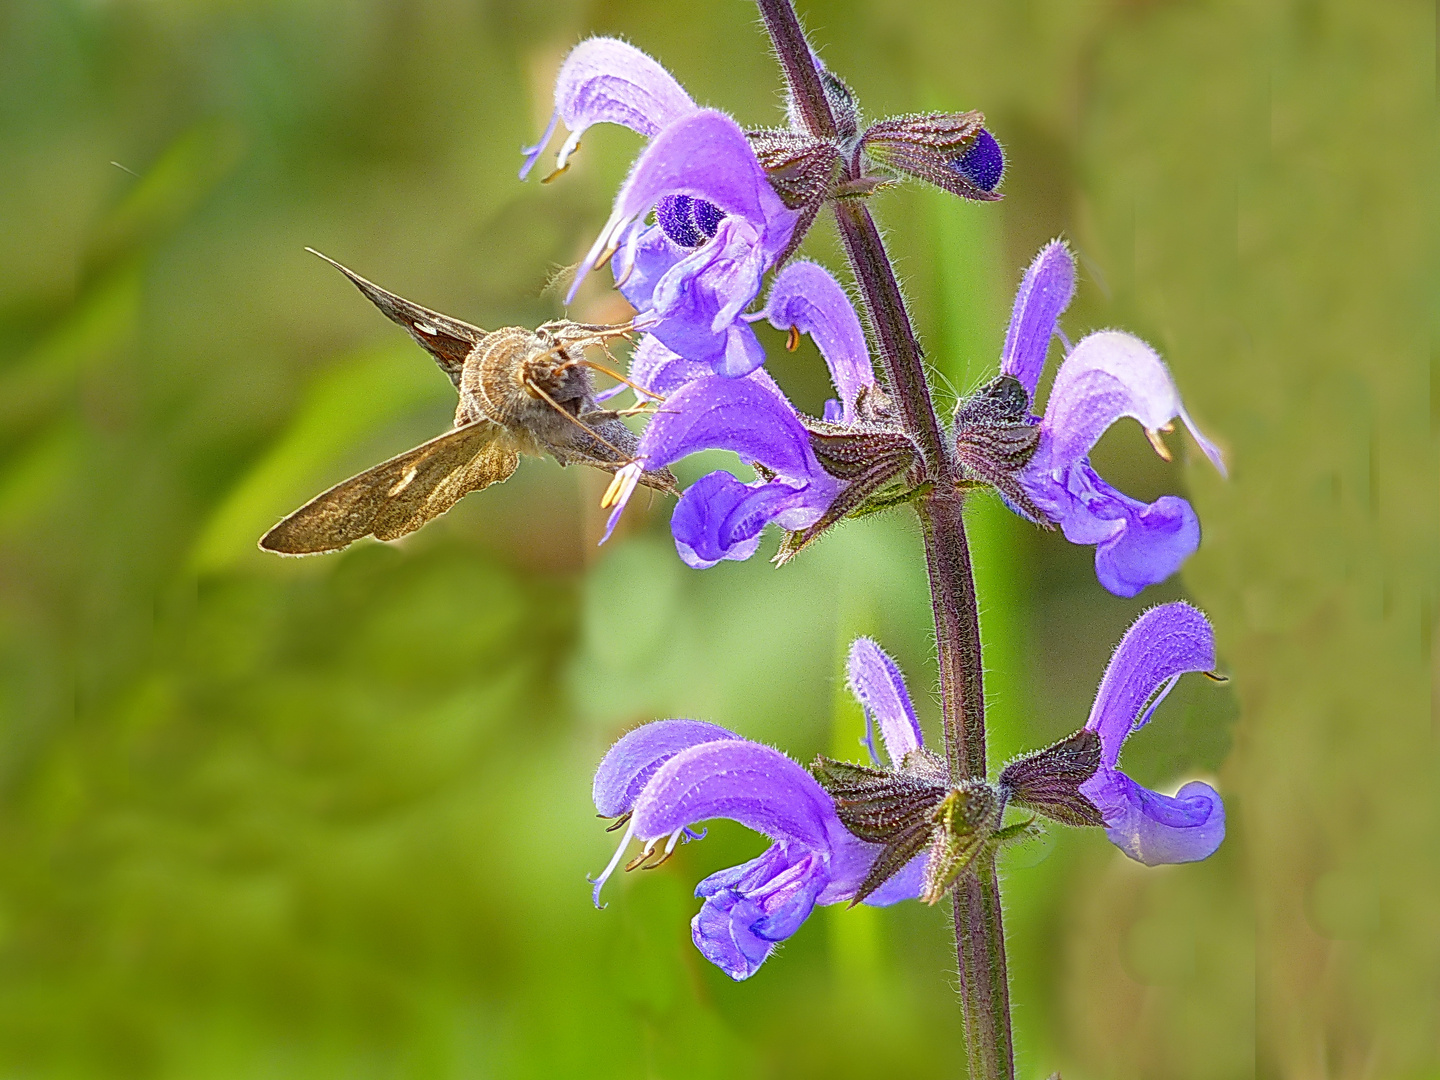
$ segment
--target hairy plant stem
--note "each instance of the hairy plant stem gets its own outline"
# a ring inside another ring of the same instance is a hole
[[[904,426],[920,450],[931,491],[916,503],[922,526],[936,631],[945,750],[952,780],[986,776],[983,672],[976,592],[964,522],[959,477],[925,378],[923,356],[882,238],[863,199],[839,199],[832,204],[849,263],[857,281],[872,337]],[[993,858],[986,857],[958,882],[952,894],[960,992],[971,1080],[1013,1080],[1014,1070],[1005,944],[998,883]],[[783,68],[796,113],[812,136],[833,138],[837,129],[816,65],[790,0],[756,0]],[[860,179],[847,173],[842,183]]]

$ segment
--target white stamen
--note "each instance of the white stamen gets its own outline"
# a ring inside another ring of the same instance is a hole
[[[599,877],[593,880],[594,888],[592,896],[593,902],[597,908],[603,908],[599,901],[599,896],[604,884],[613,873],[620,863],[624,853],[634,834],[635,823],[633,818],[628,823],[614,854],[609,862]]]
[[[674,831],[670,836],[664,850],[664,854],[668,857],[672,853],[680,838],[686,831],[686,826],[682,826]]]

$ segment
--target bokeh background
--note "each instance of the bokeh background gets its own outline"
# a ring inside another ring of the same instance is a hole
[[[861,718],[840,684],[848,640],[871,632],[900,658],[935,737],[934,665],[918,535],[905,516],[850,524],[781,571],[760,558],[696,574],[674,558],[664,500],[638,500],[617,540],[596,548],[604,477],[537,461],[403,543],[285,562],[255,550],[264,528],[326,485],[443,429],[454,397],[427,357],[303,246],[313,245],[399,293],[484,326],[539,323],[563,310],[550,280],[589,246],[640,139],[618,128],[594,129],[568,175],[547,186],[517,182],[518,148],[541,130],[558,61],[583,34],[619,33],[663,60],[696,97],[755,127],[779,122],[778,78],[752,4],[742,0],[8,0],[0,5],[0,1075],[19,1077],[962,1077],[964,1070],[944,910],[823,910],[748,984],[730,984],[689,945],[696,879],[759,852],[763,840],[723,824],[657,871],[617,879],[597,913],[585,882],[612,850],[588,800],[591,769],[617,734],[652,716],[702,716],[791,751],[856,756]],[[807,0],[801,16],[871,115],[925,108],[982,108],[1010,155],[1003,203],[976,207],[912,186],[876,199],[944,396],[974,388],[993,370],[1020,270],[1050,236],[1068,236],[1083,268],[1067,331],[1125,326],[1163,351],[1197,420],[1229,453],[1228,483],[1179,437],[1167,466],[1131,424],[1110,432],[1095,454],[1102,471],[1139,496],[1185,492],[1200,510],[1206,541],[1180,577],[1125,602],[1097,587],[1088,555],[978,499],[971,512],[983,597],[994,762],[1082,724],[1110,648],[1145,605],[1186,595],[1212,615],[1229,685],[1187,679],[1125,753],[1130,772],[1156,786],[1212,777],[1229,804],[1230,838],[1206,864],[1149,870],[1123,859],[1097,832],[1056,835],[1012,853],[1004,870],[1021,1074],[1028,1078],[1440,1078],[1436,750],[1430,682],[1437,553],[1433,367],[1434,9],[1418,2]],[[826,380],[810,346],[791,357],[769,336],[776,374],[802,405],[817,409]],[[597,275],[573,309],[586,319],[624,315]],[[839,268],[833,233],[819,228],[805,250]]]

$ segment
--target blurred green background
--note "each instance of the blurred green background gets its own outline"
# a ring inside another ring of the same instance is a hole
[[[6,0],[0,4],[0,1075],[18,1077],[963,1076],[944,910],[821,910],[750,983],[730,984],[688,942],[696,879],[759,852],[763,840],[723,824],[657,871],[618,879],[597,913],[585,882],[612,850],[588,800],[591,769],[617,734],[652,716],[702,716],[806,758],[820,750],[856,757],[861,720],[840,684],[847,641],[871,632],[899,657],[935,737],[931,634],[917,532],[904,516],[851,524],[780,572],[760,558],[696,574],[673,556],[665,501],[638,499],[619,538],[597,550],[603,477],[536,461],[400,545],[360,544],[341,555],[283,562],[254,549],[262,530],[327,484],[443,430],[454,395],[426,356],[303,246],[313,245],[399,293],[484,326],[537,323],[562,311],[549,278],[589,246],[640,139],[601,127],[556,184],[517,183],[518,148],[542,129],[558,60],[583,34],[618,33],[662,59],[695,96],[753,126],[779,123],[778,75],[747,0],[296,0]],[[1204,865],[1145,870],[1090,832],[1056,835],[1013,853],[1004,872],[1021,1076],[1440,1078],[1436,743],[1431,694],[1436,555],[1434,320],[1434,9],[1416,2],[808,0],[799,6],[828,63],[852,82],[868,113],[980,107],[1010,153],[1004,203],[974,207],[910,186],[876,200],[939,380],[964,392],[992,372],[1019,272],[1045,239],[1067,235],[1083,266],[1068,333],[1119,325],[1150,339],[1168,359],[1194,416],[1228,450],[1228,483],[1176,436],[1177,463],[1159,462],[1133,424],[1111,432],[1095,453],[1101,471],[1138,496],[1183,491],[1200,510],[1206,541],[1181,578],[1121,601],[1095,585],[1090,555],[980,499],[973,508],[997,762],[1079,726],[1113,644],[1143,606],[1188,595],[1214,618],[1227,687],[1188,679],[1125,753],[1130,772],[1157,786],[1215,777],[1231,813],[1227,844]],[[824,372],[809,345],[791,357],[770,337],[776,375],[810,409],[824,398]],[[574,310],[587,319],[622,313],[596,275]],[[833,233],[821,227],[806,251],[838,268]]]

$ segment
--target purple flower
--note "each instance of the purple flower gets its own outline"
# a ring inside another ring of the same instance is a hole
[[[1121,748],[1129,734],[1145,725],[1183,672],[1211,672],[1215,664],[1212,628],[1203,614],[1186,603],[1176,602],[1150,609],[1130,628],[1114,653],[1100,685],[1085,729],[1100,736],[1100,765],[1094,775],[1079,786],[1079,791],[1099,810],[1111,841],[1131,858],[1149,865],[1198,861],[1214,853],[1225,836],[1225,814],[1222,801],[1213,788],[1198,780],[1186,784],[1172,797],[1142,787],[1115,767]]]
[[[697,110],[664,127],[642,153],[617,197],[612,215],[579,268],[571,297],[586,272],[609,253],[614,253],[617,286],[638,311],[637,323],[674,351],[729,377],[745,375],[763,363],[764,353],[742,313],[759,293],[763,277],[786,249],[799,216],[780,201],[740,127],[726,115],[712,110]],[[644,216],[654,207],[657,223],[646,226]]]
[[[627,869],[663,861],[683,839],[698,837],[691,826],[711,818],[729,818],[769,837],[774,842],[757,858],[707,877],[695,889],[704,902],[692,922],[692,936],[701,953],[736,981],[752,976],[778,943],[795,933],[816,905],[853,901],[881,848],[856,838],[841,824],[830,797],[807,771],[778,750],[742,738],[716,725],[690,720],[662,720],[643,725],[621,738],[604,757],[596,773],[593,792],[598,813],[625,822],[625,832],[613,858],[593,885],[596,906],[604,883],[619,865],[633,838],[643,842],[641,854],[627,864]],[[878,723],[889,755],[897,762],[921,745],[921,734],[897,668],[872,642],[862,638],[852,649],[849,668],[850,686]],[[881,907],[919,895],[925,859],[921,854],[863,900]]]
[[[1154,350],[1136,337],[1119,331],[1101,331],[1088,336],[1069,350],[1057,374],[1040,426],[1039,446],[1017,479],[1032,503],[1074,543],[1096,545],[1096,576],[1111,593],[1129,597],[1173,574],[1198,547],[1200,532],[1197,516],[1186,500],[1165,495],[1149,505],[1124,495],[1101,479],[1089,464],[1088,453],[1106,429],[1123,416],[1138,420],[1161,456],[1170,456],[1159,436],[1179,417],[1223,476],[1224,467],[1219,450],[1200,433],[1185,410],[1169,372]],[[1047,244],[1027,270],[1017,295],[1001,361],[1001,373],[1019,380],[1032,402],[1058,318],[1074,294],[1076,268],[1063,242]]]
[[[641,473],[705,449],[728,449],[764,469],[762,478],[748,484],[721,470],[702,477],[684,492],[672,515],[672,531],[681,560],[700,570],[724,560],[745,560],[757,550],[764,527],[772,521],[793,532],[811,527],[825,515],[848,484],[827,473],[812,447],[810,432],[781,390],[763,369],[739,379],[699,374],[705,367],[669,351],[656,337],[638,345],[630,377],[656,394],[669,394],[642,434],[635,461],[618,473],[608,499],[614,507],[606,534],[607,539]],[[853,424],[857,402],[875,382],[859,321],[842,288],[827,271],[815,264],[802,262],[789,265],[777,278],[764,313],[776,327],[812,334],[826,361],[840,400],[826,405],[827,420]]]
[[[724,113],[699,109],[667,70],[634,47],[614,39],[593,38],[575,47],[562,66],[556,83],[554,112],[541,142],[527,149],[523,180],[561,119],[572,132],[557,156],[557,170],[563,170],[582,133],[591,124],[608,121],[630,127],[651,140],[634,165],[606,225],[578,269],[566,302],[572,300],[584,276],[599,262],[618,253],[614,269],[618,288],[640,313],[636,323],[679,354],[720,374],[742,376],[763,363],[763,351],[741,313],[759,294],[762,278],[786,250],[800,216],[781,202],[742,130]],[[654,208],[656,223],[647,227],[644,217]]]

